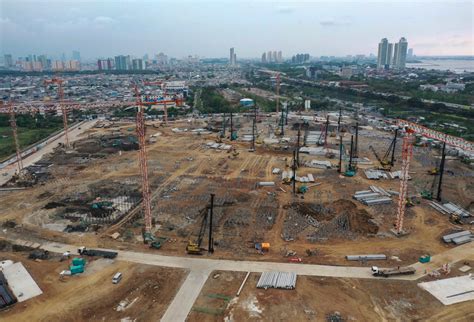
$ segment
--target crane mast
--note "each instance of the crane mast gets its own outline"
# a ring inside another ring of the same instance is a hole
[[[395,228],[397,234],[403,234],[403,226],[406,207],[408,186],[408,175],[410,164],[413,154],[413,135],[414,131],[408,130],[405,135],[403,139],[402,148],[402,164],[400,178],[400,183],[399,196],[397,216]]]
[[[19,172],[23,169],[23,165],[19,143],[17,132],[17,128],[15,116],[15,112],[13,106],[13,104],[10,100],[9,105],[10,124],[12,129],[13,135],[16,151],[16,155],[18,167]]]
[[[67,111],[63,103],[64,97],[63,83],[63,79],[56,77],[54,77],[50,80],[46,80],[45,79],[44,84],[57,84],[58,88],[58,97],[62,115],[63,117],[63,123],[65,138],[65,145],[67,149],[69,146],[68,126],[67,115]]]
[[[146,243],[153,240],[151,233],[152,224],[151,205],[149,185],[147,165],[147,160],[145,140],[145,124],[143,103],[141,99],[139,91],[137,86],[135,84],[134,90],[135,90],[137,109],[138,107],[136,118],[136,130],[138,138],[139,146],[139,159],[140,169],[142,177],[142,193],[144,212],[144,242]]]

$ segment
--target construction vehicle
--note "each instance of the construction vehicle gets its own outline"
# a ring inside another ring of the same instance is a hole
[[[439,169],[435,167],[436,168],[433,168],[427,171],[427,174],[437,176],[435,175],[439,175]]]
[[[150,242],[150,248],[159,249],[161,248],[162,244],[168,240],[168,238],[164,237],[154,237],[154,240]]]
[[[432,257],[428,254],[426,254],[419,257],[419,262],[422,263],[426,263],[430,262],[431,258]]]
[[[100,256],[105,258],[112,259],[116,258],[118,254],[117,252],[109,251],[98,250],[92,249],[87,249],[87,248],[83,246],[78,249],[78,253],[83,256],[85,255],[88,256]]]
[[[380,165],[379,169],[381,170],[390,171],[393,166],[394,166],[395,158],[394,153],[395,155],[396,142],[398,133],[398,129],[396,129],[395,132],[394,137],[391,142],[387,150],[383,156],[384,157],[380,157],[372,145],[368,147],[372,150],[372,151],[377,159],[379,161]]]
[[[402,275],[410,275],[415,273],[416,269],[412,267],[401,267],[393,268],[381,269],[376,266],[372,266],[371,269],[373,277],[374,276],[386,277]]]
[[[214,250],[213,250],[212,227],[212,221],[214,198],[214,194],[211,194],[211,199],[210,204],[201,210],[199,216],[202,216],[202,221],[197,240],[196,242],[188,241],[186,248],[186,253],[193,255],[201,255],[203,250],[201,247],[202,240],[206,229],[208,225],[208,216],[209,218],[209,239],[208,250],[211,254]]]
[[[450,215],[449,220],[451,223],[461,225],[464,223],[461,220],[461,216],[458,214],[454,214],[454,213]]]

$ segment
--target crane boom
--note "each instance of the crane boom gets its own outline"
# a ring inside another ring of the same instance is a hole
[[[441,141],[442,142],[446,142],[446,144],[450,145],[466,150],[470,151],[474,151],[474,143],[461,138],[445,134],[441,132],[434,130],[428,128],[418,124],[401,119],[398,119],[397,122],[398,126],[403,128],[408,129],[414,132],[422,135],[426,137]]]

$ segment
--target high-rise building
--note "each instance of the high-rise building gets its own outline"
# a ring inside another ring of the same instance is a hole
[[[60,61],[56,60],[52,62],[52,67],[53,71],[60,71],[64,70],[64,65],[63,61]]]
[[[279,63],[283,62],[282,53],[282,51],[278,51],[277,58],[278,62],[281,62]]]
[[[116,55],[114,59],[115,61],[115,69],[118,70],[126,70],[128,69],[127,62],[127,56],[121,55],[117,56]]]
[[[277,52],[275,51],[273,51],[273,55],[272,60],[275,62],[279,61],[277,59]]]
[[[388,46],[387,57],[386,61],[385,68],[390,68],[390,65],[392,61],[393,51],[394,44],[393,43],[389,43]]]
[[[230,66],[234,66],[235,64],[235,60],[234,60],[236,57],[235,51],[233,47],[231,48],[230,49],[230,53],[229,62]]]
[[[387,38],[383,38],[379,44],[378,47],[378,51],[377,68],[379,69],[388,68],[390,64],[389,56],[390,58],[391,56],[391,51],[389,54],[389,50],[391,50],[393,46],[388,46],[390,45],[388,42]]]
[[[264,52],[262,55],[261,62],[263,63],[267,63],[266,53]]]
[[[132,62],[132,69],[135,70],[143,70],[143,60],[141,59],[133,59]]]
[[[98,70],[112,70],[114,63],[113,65],[114,60],[111,58],[107,58],[109,59],[98,59],[97,66],[98,64]]]
[[[5,54],[4,57],[4,66],[7,68],[9,68],[13,66],[13,58],[11,54]]]
[[[39,61],[42,65],[42,69],[49,69],[50,67],[48,63],[48,60],[46,55],[40,55],[37,57],[38,63]]]
[[[397,43],[395,43],[394,46],[393,58],[391,62],[391,65],[396,66],[398,59],[399,44]]]
[[[71,71],[79,71],[80,69],[80,62],[76,60],[69,60],[64,63],[64,70]]]
[[[400,69],[404,69],[406,64],[407,53],[408,47],[408,43],[407,41],[403,36],[395,46],[394,63],[395,68]]]
[[[410,60],[414,58],[413,52],[413,48],[409,48],[407,54],[407,59]]]
[[[272,53],[273,52],[269,51],[267,53],[267,62],[270,63],[272,62]]]
[[[72,52],[72,59],[80,62],[81,60],[80,52],[76,50],[75,50],[73,51]]]

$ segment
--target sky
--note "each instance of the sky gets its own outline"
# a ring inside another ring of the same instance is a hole
[[[72,50],[80,50],[82,58],[112,57],[119,54],[128,54],[139,57],[148,54],[152,56],[160,52],[179,58],[191,55],[202,57],[228,57],[229,47],[234,47],[238,57],[245,58],[260,57],[263,52],[271,50],[281,50],[286,58],[298,53],[308,53],[313,56],[331,55],[338,56],[377,53],[378,42],[384,37],[395,43],[402,37],[406,38],[415,55],[474,55],[474,1],[445,1],[406,0],[338,1],[300,0],[296,1],[184,0],[125,1],[121,0],[61,0],[0,0],[0,54],[11,53],[16,57],[31,54],[45,54],[59,57],[63,52],[70,58]]]

